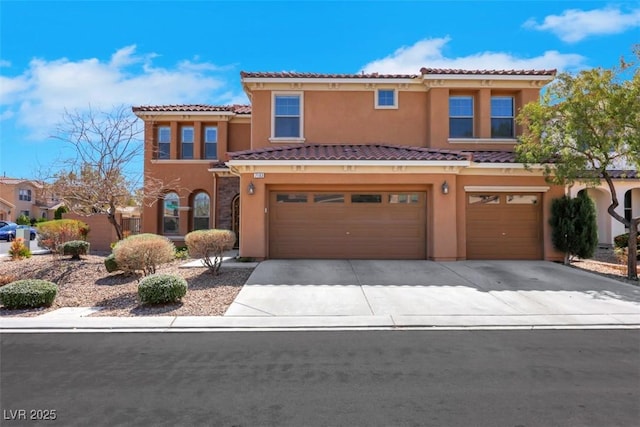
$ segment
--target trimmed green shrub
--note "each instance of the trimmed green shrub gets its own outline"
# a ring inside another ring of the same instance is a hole
[[[224,252],[232,249],[236,240],[235,232],[229,230],[211,229],[209,230],[199,230],[188,233],[185,237],[185,242],[188,248],[190,256],[196,258],[201,258],[204,265],[208,267],[210,271],[214,274],[218,272],[222,263],[222,256]]]
[[[55,220],[59,220],[62,219],[63,214],[69,211],[68,210],[64,205],[60,206],[54,211],[54,218]]]
[[[155,273],[158,265],[172,261],[175,257],[175,245],[166,237],[148,233],[133,235],[125,239],[118,242],[113,249],[113,254],[119,269],[128,273],[141,272],[144,276]]]
[[[176,247],[175,252],[175,258],[178,259],[186,259],[189,257],[188,248],[184,246],[180,246],[182,247]]]
[[[74,240],[67,242],[63,243],[61,247],[61,251],[63,255],[70,255],[72,259],[76,260],[80,260],[82,255],[87,255],[90,246],[89,242],[84,241],[80,240]]]
[[[57,251],[61,244],[75,240],[86,240],[89,230],[88,225],[81,221],[73,219],[63,219],[44,222],[38,225],[39,245],[53,251]]]
[[[16,219],[16,223],[19,225],[30,225],[30,218],[27,216],[23,214]]]
[[[186,294],[188,285],[184,278],[177,276],[165,274],[158,274],[145,277],[140,282],[138,286],[138,294],[141,302],[145,304],[155,304],[172,303],[180,301]]]
[[[120,270],[117,263],[115,259],[115,254],[111,254],[105,258],[104,263],[106,269],[108,273],[111,273]]]
[[[629,238],[629,233],[625,233],[614,237],[614,246],[617,248],[628,248]],[[640,234],[639,234],[637,239],[638,243],[638,247],[640,248]]]
[[[28,279],[14,282],[0,288],[0,301],[6,308],[11,309],[47,307],[53,303],[57,294],[57,287],[55,283],[39,279]]]

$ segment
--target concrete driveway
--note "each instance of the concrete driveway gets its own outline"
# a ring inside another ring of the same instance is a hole
[[[553,322],[572,323],[571,319],[581,317],[577,323],[608,324],[640,324],[640,288],[561,265],[542,261],[471,261],[449,262],[414,261],[344,260],[270,260],[260,263],[224,316],[389,316],[402,317],[403,324],[411,324],[411,318],[415,316],[417,324],[430,324],[428,317],[440,324],[445,316],[448,323],[469,322],[469,318],[482,318],[482,324],[505,324],[505,318],[510,318],[507,324],[521,324]]]

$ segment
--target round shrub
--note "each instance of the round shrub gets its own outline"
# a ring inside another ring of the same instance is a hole
[[[184,278],[177,276],[165,274],[150,275],[141,280],[138,286],[138,294],[142,303],[147,304],[158,304],[178,302],[186,293],[188,285]]]
[[[57,294],[57,287],[55,283],[39,279],[27,279],[14,282],[0,288],[0,301],[6,308],[11,309],[46,307],[50,306],[53,302]]]
[[[175,256],[175,245],[168,238],[154,234],[148,233],[133,235],[120,241],[114,246],[113,251],[114,256],[119,269],[127,273],[139,271],[146,275],[155,273],[157,266],[161,264],[171,262]]]
[[[104,263],[106,269],[108,273],[111,273],[119,270],[118,264],[117,263],[113,254],[111,254],[105,258]]]
[[[81,255],[86,255],[89,251],[90,243],[82,240],[75,240],[67,242],[63,243],[61,247],[61,251],[63,255],[71,255],[72,259],[79,260]]]
[[[188,233],[185,237],[185,241],[190,256],[196,258],[202,258],[202,262],[215,274],[219,271],[222,261],[223,253],[232,249],[236,241],[236,236],[234,232],[230,230],[216,229],[209,229],[207,230],[199,230]]]

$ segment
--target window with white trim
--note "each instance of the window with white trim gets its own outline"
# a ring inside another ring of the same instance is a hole
[[[624,216],[627,221],[631,221],[632,217],[633,217],[632,212],[633,208],[632,199],[632,190],[629,190],[625,192],[624,197]],[[624,226],[627,228],[629,227]]]
[[[299,139],[303,138],[302,125],[302,106],[303,108],[302,94],[298,93],[275,93],[273,96],[273,112],[272,137],[282,139]]]
[[[449,101],[449,134],[450,138],[473,138],[474,134],[473,130],[474,124],[474,105],[472,96],[450,96]]]
[[[206,126],[204,130],[204,137],[205,135],[204,143],[205,159],[217,159],[217,144],[218,134],[216,126]]]
[[[32,193],[31,190],[27,189],[19,189],[19,200],[22,201],[31,201],[32,197]]]
[[[170,148],[171,134],[171,130],[169,126],[159,126],[157,129],[157,140],[158,146],[157,159],[170,159]]]
[[[395,89],[377,89],[375,93],[375,108],[380,109],[394,109],[398,107],[397,100],[397,94]]]
[[[193,159],[194,153],[194,126],[181,126],[181,159]]]
[[[491,138],[515,138],[514,110],[514,98],[509,96],[493,96],[491,99]]]

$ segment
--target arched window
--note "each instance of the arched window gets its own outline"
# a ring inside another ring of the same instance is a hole
[[[179,198],[177,194],[172,192],[166,194],[164,198],[163,209],[163,234],[179,234]]]
[[[193,199],[193,230],[208,229],[210,228],[210,198],[207,193],[201,192],[197,193]]]

